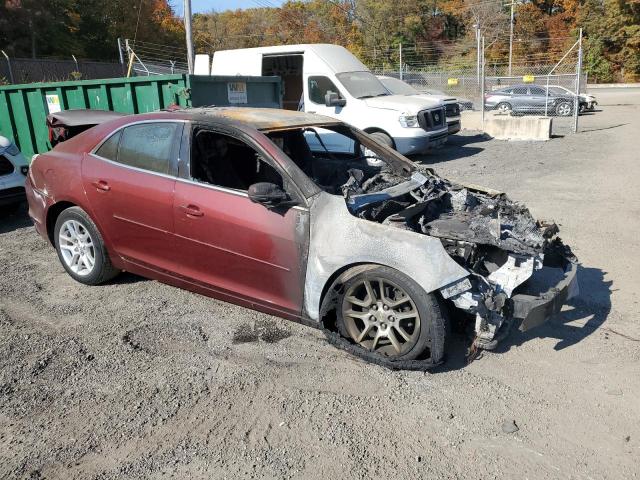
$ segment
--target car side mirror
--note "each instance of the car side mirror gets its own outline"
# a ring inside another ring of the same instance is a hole
[[[342,107],[346,105],[346,99],[340,98],[338,92],[328,91],[325,95],[325,105],[328,107],[337,106]]]
[[[291,201],[287,193],[282,188],[275,184],[266,182],[259,182],[249,186],[248,192],[248,196],[251,201],[255,203],[259,203],[269,208],[274,208],[280,206],[289,206],[294,205],[298,202]]]

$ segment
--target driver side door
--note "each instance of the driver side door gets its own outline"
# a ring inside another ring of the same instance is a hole
[[[286,188],[285,174],[265,151],[243,134],[218,131],[214,129],[194,127],[190,136],[191,152],[184,155],[190,161],[181,163],[179,177],[175,187],[173,212],[176,237],[176,255],[180,257],[181,275],[193,284],[222,299],[285,317],[298,318],[302,311],[309,225],[309,211],[301,199],[298,206],[270,209],[249,199],[247,191],[249,185],[260,181],[279,182]],[[224,154],[208,155],[207,149],[216,149],[220,139],[228,142]],[[210,163],[208,172],[214,172],[205,179],[198,164],[207,159]],[[199,141],[201,135],[216,137],[210,141]],[[226,173],[216,177],[217,171]]]

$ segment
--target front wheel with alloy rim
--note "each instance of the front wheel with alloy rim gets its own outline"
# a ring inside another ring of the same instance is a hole
[[[556,107],[556,114],[559,116],[567,116],[571,115],[572,111],[571,103],[567,102],[560,102]]]
[[[120,272],[111,263],[101,235],[94,223],[85,211],[78,207],[72,207],[63,211],[57,218],[54,229],[54,242],[60,261],[69,275],[77,281],[89,285],[96,285],[104,282],[116,276]]]
[[[421,359],[428,359],[432,362],[439,362],[444,355],[445,321],[435,295],[427,293],[411,279],[400,272],[388,267],[378,266],[360,273],[345,282],[338,302],[337,323],[339,333],[369,352],[389,361],[399,361]]]

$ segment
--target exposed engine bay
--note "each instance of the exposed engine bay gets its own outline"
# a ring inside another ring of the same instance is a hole
[[[557,235],[559,231],[556,224],[536,221],[527,208],[499,192],[452,183],[434,174],[430,169],[420,168],[412,173],[409,179],[385,169],[367,178],[361,170],[349,169],[349,179],[341,188],[351,213],[361,218],[439,238],[447,252],[454,260],[470,272],[470,276],[440,290],[442,296],[458,308],[475,317],[475,347],[493,349],[499,340],[508,333],[513,318],[519,316],[524,319],[522,329],[530,328],[525,317],[530,311],[512,300],[515,293],[524,293],[517,298],[523,300],[526,295],[525,283],[544,283],[544,277],[557,277],[567,270],[567,262],[575,263],[576,259]],[[533,287],[536,295],[545,290],[539,285]],[[532,324],[538,319],[529,319]]]

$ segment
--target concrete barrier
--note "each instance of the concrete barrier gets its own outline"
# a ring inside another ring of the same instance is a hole
[[[552,119],[548,117],[530,116],[513,116],[506,114],[500,114],[496,112],[485,112],[484,130],[482,127],[481,112],[471,111],[463,111],[461,120],[463,129],[468,130],[483,131],[488,135],[494,138],[502,140],[512,140],[545,141],[551,139],[552,125]]]

